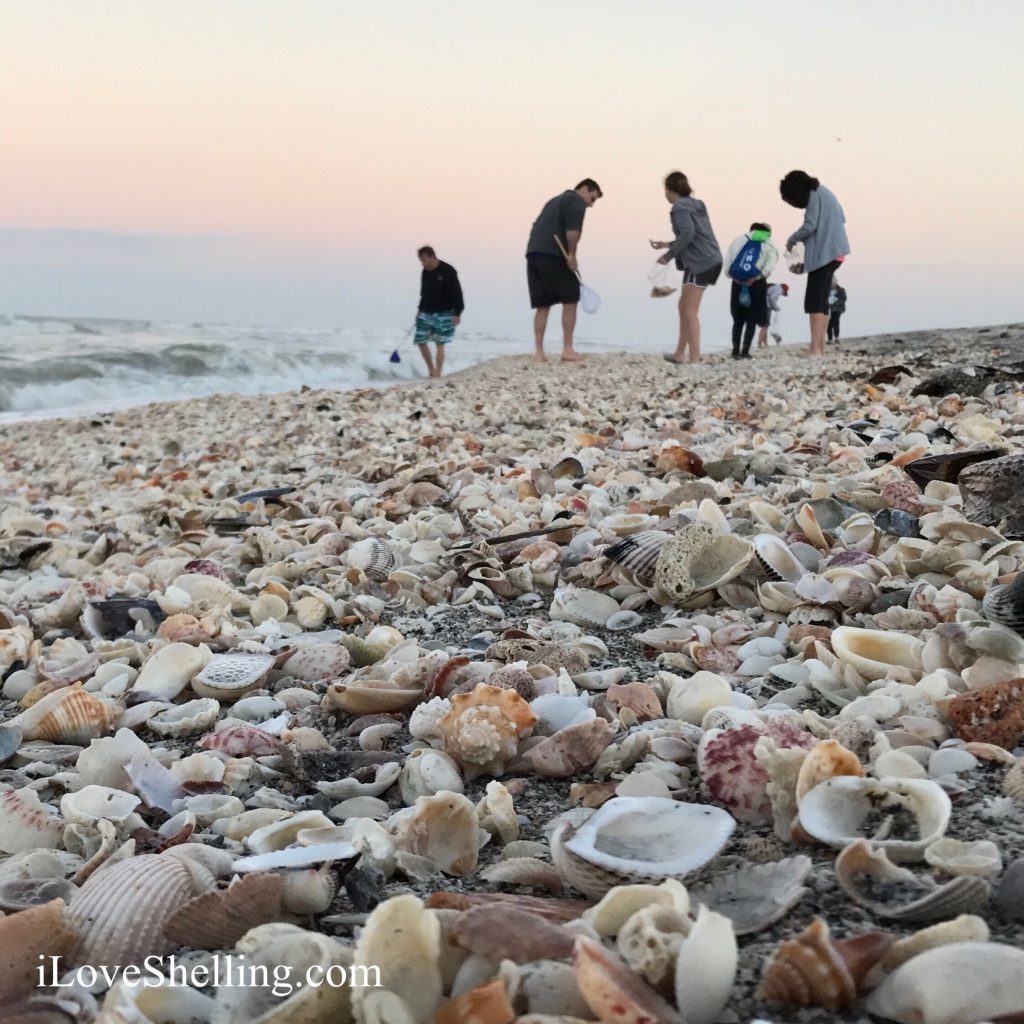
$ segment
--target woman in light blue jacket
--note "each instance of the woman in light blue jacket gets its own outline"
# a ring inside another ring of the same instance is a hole
[[[845,214],[835,195],[815,178],[800,170],[793,170],[780,181],[780,192],[783,200],[790,205],[805,210],[804,223],[787,239],[787,255],[799,241],[805,245],[804,267],[807,277],[804,308],[810,319],[811,356],[824,356],[829,317],[828,297],[834,273],[850,250],[845,228]]]

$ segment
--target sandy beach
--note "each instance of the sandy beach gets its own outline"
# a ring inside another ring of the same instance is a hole
[[[610,1021],[607,999],[626,1001],[634,1020],[727,1022],[917,1020],[915,963],[943,985],[942,949],[978,959],[957,983],[994,1018],[1024,1008],[993,996],[988,974],[1024,965],[1024,686],[1024,600],[1012,582],[1024,565],[1024,533],[1007,480],[1024,481],[1024,324],[848,338],[818,361],[787,344],[739,362],[714,352],[698,367],[669,366],[658,354],[595,355],[575,366],[503,357],[441,379],[345,392],[318,389],[159,403],[81,418],[10,422],[0,431],[0,796],[10,823],[0,827],[0,950],[14,966],[0,998],[23,1009],[34,992],[56,1022],[64,1011],[17,976],[18,914],[51,915],[30,955],[63,956],[65,967],[174,952],[194,965],[237,948],[284,951],[295,938],[280,921],[328,938],[317,955],[380,965],[391,1002],[356,992],[354,1020]],[[123,942],[99,938],[89,908],[119,901],[116,872],[196,849],[205,882],[184,883],[174,906],[124,896]],[[243,997],[206,988],[194,1019],[245,1021],[286,1000],[295,1021],[349,1021],[348,992],[327,1011],[265,993]],[[266,887],[235,911],[244,928],[195,938],[235,874]],[[79,996],[83,1021],[107,1003],[135,1021],[135,995],[118,986],[107,996]],[[671,824],[682,807],[721,814],[700,827]],[[394,944],[403,935],[418,983],[401,974]],[[132,921],[164,914],[168,923],[143,937]],[[834,941],[860,936],[861,964]],[[612,889],[623,904],[587,911]],[[278,929],[245,946],[248,928]],[[91,694],[74,713],[61,702]],[[628,898],[615,886],[647,884]]]

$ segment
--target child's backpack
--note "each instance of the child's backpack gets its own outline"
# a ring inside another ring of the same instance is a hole
[[[734,280],[744,281],[759,275],[757,267],[761,252],[762,242],[749,237],[729,267],[728,276]]]

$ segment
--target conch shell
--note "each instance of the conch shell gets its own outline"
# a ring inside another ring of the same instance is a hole
[[[483,775],[500,776],[517,752],[519,741],[530,733],[538,719],[526,701],[514,691],[480,684],[472,692],[453,696],[451,710],[439,721],[439,729],[443,739],[445,751],[460,767],[468,781]]]
[[[108,733],[121,715],[122,709],[85,691],[80,682],[46,695],[8,724],[20,727],[25,741],[43,740],[59,744],[88,745],[91,741]]]

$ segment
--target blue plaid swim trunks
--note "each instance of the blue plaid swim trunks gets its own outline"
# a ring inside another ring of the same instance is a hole
[[[438,344],[446,344],[452,340],[455,330],[453,319],[454,315],[451,311],[438,313],[419,313],[416,319],[414,339],[415,344],[420,345],[426,344],[432,341]]]

